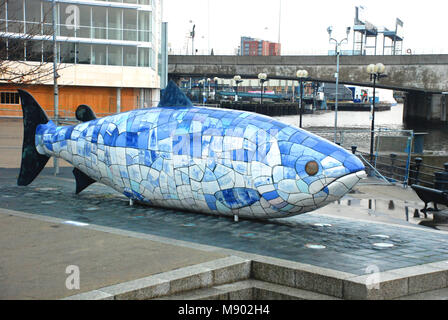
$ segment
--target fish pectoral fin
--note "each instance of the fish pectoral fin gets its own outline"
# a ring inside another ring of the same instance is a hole
[[[87,105],[79,105],[75,113],[77,121],[86,122],[97,119],[97,118],[92,108]]]
[[[73,171],[74,177],[75,175],[76,185],[76,194],[78,194],[92,184],[96,182],[97,181],[91,178],[81,171],[79,169],[75,168]]]

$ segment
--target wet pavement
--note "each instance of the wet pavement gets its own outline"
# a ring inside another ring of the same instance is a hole
[[[15,184],[19,169],[8,169],[0,168],[0,208],[65,219],[69,224],[80,226],[90,224],[110,227],[235,250],[299,262],[360,275],[367,273],[366,269],[374,266],[383,271],[440,261],[448,259],[448,233],[433,230],[429,228],[408,224],[404,220],[401,224],[389,224],[332,216],[324,213],[334,209],[337,205],[310,213],[289,218],[265,221],[241,220],[237,223],[230,218],[156,208],[140,205],[129,206],[128,200],[110,188],[100,184],[93,185],[79,195],[75,195],[75,183],[71,173],[72,168],[62,168],[59,177],[52,176],[53,169],[46,168],[30,186],[20,187]],[[363,205],[356,208],[354,194],[342,199],[338,210],[352,212],[363,209],[375,211],[371,203],[371,210]],[[354,201],[347,205],[343,205],[347,200]]]

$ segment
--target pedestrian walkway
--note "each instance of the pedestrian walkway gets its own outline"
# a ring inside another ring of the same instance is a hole
[[[40,298],[55,299],[141,278],[242,253],[249,255],[269,257],[358,276],[366,275],[372,266],[383,272],[440,262],[448,261],[448,233],[421,226],[408,224],[404,221],[394,224],[364,220],[363,209],[335,204],[313,213],[289,218],[264,221],[242,220],[238,223],[228,218],[135,205],[131,207],[125,198],[106,186],[95,184],[79,195],[74,195],[74,182],[69,168],[62,168],[60,176],[55,177],[48,167],[30,186],[18,187],[15,182],[19,169],[0,169],[0,241],[3,254],[0,260],[0,272],[1,298],[35,299]],[[66,288],[67,273],[66,268],[72,265],[78,266],[81,274],[81,289],[73,291]],[[373,190],[379,190],[385,186],[361,186],[351,197],[374,197]],[[363,193],[371,188],[370,194]],[[353,216],[357,212],[360,219]],[[349,210],[351,215],[343,214]],[[403,191],[396,195],[403,196]]]

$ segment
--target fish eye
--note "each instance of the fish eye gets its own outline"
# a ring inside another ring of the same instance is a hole
[[[310,176],[313,176],[317,174],[319,167],[316,161],[310,161],[306,164],[305,169],[306,173]]]

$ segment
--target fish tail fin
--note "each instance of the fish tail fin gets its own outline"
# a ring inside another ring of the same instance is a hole
[[[35,143],[35,137],[37,125],[49,123],[49,120],[45,112],[36,101],[28,92],[19,89],[18,92],[20,97],[23,114],[23,118],[24,132],[22,150],[22,156],[20,172],[17,182],[18,185],[25,186],[31,183],[37,176],[45,166],[50,157],[38,153]]]

